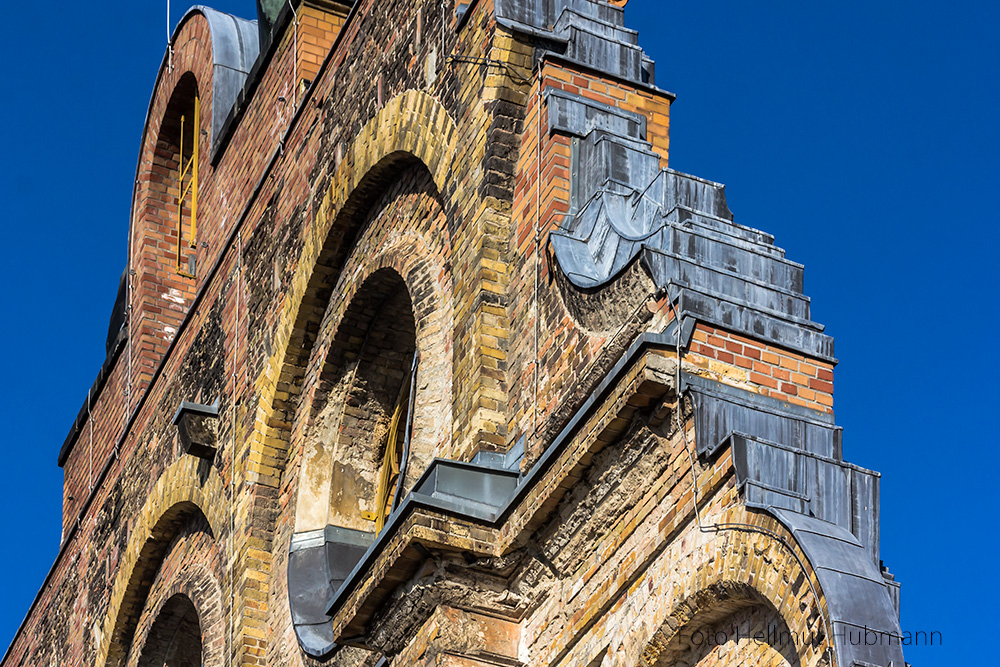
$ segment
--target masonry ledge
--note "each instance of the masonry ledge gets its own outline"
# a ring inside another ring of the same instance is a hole
[[[411,578],[431,551],[443,551],[475,558],[502,557],[511,551],[523,535],[532,533],[555,510],[564,494],[576,484],[593,455],[616,440],[625,430],[618,425],[621,419],[630,419],[637,409],[653,406],[673,391],[676,368],[673,353],[665,354],[661,347],[675,338],[673,333],[642,334],[575,414],[503,503],[492,511],[422,493],[420,481],[391,516],[384,529],[332,597],[328,606],[335,640],[338,644],[366,647],[366,629],[377,611],[401,583]],[[475,466],[467,463],[438,460],[425,473],[422,481],[438,466]],[[447,531],[439,530],[442,518],[450,523]]]

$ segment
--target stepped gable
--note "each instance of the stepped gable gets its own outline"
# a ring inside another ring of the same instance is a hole
[[[549,88],[546,92],[549,130],[572,136],[571,206],[559,229],[549,235],[553,256],[571,286],[587,293],[607,288],[637,259],[659,290],[673,302],[688,332],[695,322],[707,323],[823,360],[835,361],[833,339],[810,316],[810,300],[803,292],[803,266],[787,259],[770,234],[735,222],[722,185],[660,166],[661,158],[646,139],[645,119],[581,96]],[[721,449],[731,449],[746,506],[770,512],[799,539],[829,597],[838,657],[846,665],[902,663],[900,646],[854,646],[847,632],[860,626],[899,637],[898,582],[880,566],[878,540],[878,474],[844,462],[840,431],[831,416],[801,409],[689,375],[686,389],[694,400],[700,457],[707,459]],[[621,8],[587,0],[499,0],[497,12],[513,26],[551,36],[562,56],[616,77],[654,86],[653,64],[638,47],[635,32],[625,28]]]

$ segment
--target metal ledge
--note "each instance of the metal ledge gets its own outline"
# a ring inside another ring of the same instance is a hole
[[[332,618],[365,577],[371,567],[414,511],[423,510],[440,513],[490,528],[498,528],[524,500],[531,491],[551,468],[572,440],[582,422],[587,419],[629,368],[638,361],[643,353],[654,348],[673,347],[677,328],[671,324],[667,331],[657,334],[649,333],[641,335],[584,402],[527,474],[522,477],[514,470],[503,470],[487,466],[440,459],[435,459],[397,509],[392,514],[382,532],[334,593],[325,609]],[[472,493],[460,481],[465,475],[490,476],[489,483],[484,483],[480,492]],[[689,342],[694,327],[683,326],[681,338],[682,345]],[[435,470],[445,472],[440,477]],[[435,497],[434,491],[443,491]]]
[[[334,592],[324,608],[327,616],[333,618],[362,581],[366,580],[375,562],[411,515],[419,509],[444,514],[469,523],[493,529],[499,528],[549,471],[593,410],[644,352],[652,348],[674,348],[677,329],[674,323],[665,333],[641,335],[577,411],[524,478],[519,481],[517,473],[487,466],[436,459],[390,518],[387,525]],[[872,555],[872,549],[846,528],[810,515],[772,506],[762,507],[790,530],[816,572],[835,633],[833,638],[838,664],[903,664],[898,617],[888,585]],[[744,415],[763,414],[767,420],[783,416],[822,436],[818,442],[809,436],[794,446],[778,442],[764,443],[781,451],[791,451],[848,472],[863,470],[842,462],[840,454],[840,431],[830,415],[759,396],[700,377],[682,374],[682,389],[706,396],[711,391],[715,400],[740,401]],[[711,433],[721,428],[732,432],[760,431],[745,421],[718,422],[706,431],[705,424],[712,423],[711,404],[695,400],[696,438],[713,440]],[[877,646],[854,646],[849,635],[864,625],[890,640]],[[804,493],[793,488],[787,496],[808,504],[816,501],[817,490],[808,487]],[[749,462],[744,456],[738,463],[744,477],[748,478]],[[690,328],[682,327],[681,345],[689,343]],[[425,548],[415,543],[415,555],[427,557]],[[782,490],[780,483],[766,485]],[[780,427],[777,434],[781,437],[786,428]],[[361,642],[361,636],[346,641]]]

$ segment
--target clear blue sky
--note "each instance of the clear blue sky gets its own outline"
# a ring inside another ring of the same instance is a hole
[[[882,471],[882,553],[903,586],[903,629],[942,631],[945,646],[909,649],[907,660],[923,667],[980,663],[995,652],[998,527],[996,415],[998,362],[997,193],[1000,182],[1000,38],[1000,3],[971,1],[719,2],[632,0],[626,16],[657,63],[658,84],[679,95],[672,114],[671,166],[728,185],[729,202],[739,222],[772,232],[791,259],[806,264],[806,291],[813,299],[814,315],[837,339],[836,408],[849,461]],[[0,116],[6,320],[0,335],[7,356],[0,367],[6,468],[1,489],[0,649],[8,644],[57,553],[60,532],[61,474],[56,454],[103,360],[107,321],[125,259],[129,203],[143,119],[166,42],[165,2],[111,0],[32,7],[10,6],[0,39]],[[253,0],[218,0],[212,6],[250,18],[255,12]],[[174,22],[188,4],[173,2]]]

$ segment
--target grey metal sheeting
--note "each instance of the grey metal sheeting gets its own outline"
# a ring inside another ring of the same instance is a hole
[[[734,461],[747,505],[769,512],[790,530],[816,572],[828,607],[839,664],[903,665],[897,609],[894,603],[896,582],[889,582],[877,566],[877,475],[842,462],[840,433],[831,416],[684,373],[681,387],[694,398],[696,439],[700,457],[711,457],[727,439],[734,447]],[[524,477],[511,470],[512,462],[497,458],[494,467],[436,459],[388,520],[387,526],[342,580],[339,575],[330,581],[315,581],[325,576],[323,566],[302,562],[294,576],[305,581],[311,578],[317,594],[332,590],[323,618],[331,617],[358,583],[409,514],[420,507],[484,525],[497,526],[522,502],[556,459],[584,419],[627,368],[649,347],[672,347],[676,329],[674,324],[665,333],[640,335]],[[827,496],[835,498],[852,493],[850,516],[843,511],[844,503],[826,501]],[[685,344],[691,332],[685,325],[680,343]],[[848,490],[843,470],[855,477]],[[876,645],[865,645],[866,636],[876,636]],[[807,514],[816,513],[845,525]],[[752,443],[758,450],[752,454],[747,449]],[[865,627],[876,634],[864,636]],[[767,440],[766,434],[784,441]],[[776,452],[793,453],[791,458]]]
[[[327,602],[374,541],[374,533],[332,526],[328,526],[324,529],[295,534],[291,542],[288,565],[288,595],[293,624],[299,644],[311,656],[322,659],[331,654],[337,647],[334,641],[331,617],[326,612]]]
[[[659,167],[659,158],[645,140],[645,124],[629,114],[557,91],[547,91],[551,129],[573,135],[571,215],[550,238],[558,264],[571,283],[581,289],[600,289],[638,258],[659,288],[677,302],[686,343],[695,320],[705,321],[832,362],[834,341],[809,316],[809,299],[802,294],[802,266],[788,261],[769,234],[734,223],[721,185]],[[841,431],[828,415],[685,374],[681,382],[694,399],[698,454],[709,458],[728,441],[747,505],[770,513],[790,530],[816,572],[828,607],[838,665],[903,665],[897,610],[893,602],[896,585],[878,567],[878,475],[842,462]],[[436,460],[390,518],[384,530],[345,577],[320,586],[333,592],[324,612],[334,613],[410,512],[419,507],[492,526],[502,522],[542,476],[580,423],[629,364],[648,346],[671,346],[672,328],[662,334],[642,334],[523,479],[508,471],[470,464]],[[621,10],[596,0],[495,0],[499,24],[545,38],[552,48],[564,48],[563,56],[616,77],[651,84],[653,65],[635,45],[634,32],[624,29]],[[869,645],[865,629],[878,638]]]
[[[257,22],[243,19],[198,4],[187,11],[180,21],[172,39],[172,44],[181,27],[193,14],[201,14],[208,20],[212,42],[213,64],[212,99],[212,145],[216,142],[227,118],[259,54],[259,38]]]
[[[840,430],[828,415],[695,376],[685,375],[684,383],[694,402],[696,445],[699,456],[708,459],[729,443],[745,506],[768,512],[789,529],[817,574],[828,608],[839,664],[903,665],[900,628],[894,593],[879,567],[879,474],[843,462]]]
[[[638,45],[637,33],[625,27],[623,10],[604,0],[495,0],[495,12],[498,23],[508,28],[535,35],[565,46],[565,56],[591,68],[642,84],[653,84],[654,64]]]
[[[288,566],[288,595],[297,639],[304,651],[315,658],[325,659],[337,649],[333,634],[332,617],[338,599],[352,587],[342,585],[348,580],[355,581],[364,574],[371,560],[380,552],[383,541],[395,531],[398,522],[414,505],[489,522],[496,521],[499,509],[506,504],[517,488],[520,477],[515,461],[499,457],[493,466],[435,459],[391,517],[377,541],[374,533],[333,526],[321,530],[295,534],[291,542]]]
[[[609,141],[604,130],[591,129],[585,137],[574,142],[573,175],[571,213],[549,237],[557,263],[572,285],[584,290],[599,289],[616,279],[637,257],[658,288],[676,300],[682,315],[694,315],[704,321],[829,361],[834,360],[833,338],[823,333],[824,326],[812,321],[810,299],[802,293],[803,268],[787,260],[764,233],[732,223],[722,186],[670,170],[659,170],[658,160],[622,141]],[[586,120],[591,107],[574,112],[556,111],[577,132],[582,119],[586,126],[611,126],[618,117],[600,123]],[[566,97],[557,97],[559,104],[564,106]]]
[[[697,315],[698,319],[829,361],[834,360],[833,341],[810,316],[810,299],[803,294],[803,266],[787,259],[770,234],[734,223],[723,185],[660,167],[660,158],[647,140],[645,118],[569,93],[551,88],[545,91],[550,131],[572,136],[570,212],[549,238],[557,263],[571,284],[582,290],[598,290],[614,280],[638,258],[659,289],[670,294],[683,314]],[[564,56],[617,77],[641,81],[635,65],[635,33],[624,29],[621,10],[589,0],[498,0],[497,16],[514,22],[513,26],[549,32],[567,46]]]
[[[816,572],[828,609],[834,635],[833,641],[839,664],[850,667],[876,665],[905,665],[901,645],[901,632],[897,613],[884,578],[856,537],[841,527],[816,518],[778,508],[769,508],[769,512],[790,530]]]
[[[706,378],[684,374],[684,389],[690,391],[695,407],[697,447],[699,455],[712,455],[733,432],[746,434],[823,456],[838,459],[842,456],[842,433],[831,415],[753,393]]]
[[[681,321],[702,321],[829,361],[835,361],[833,341],[810,316],[810,302],[803,292],[803,267],[787,260],[768,234],[736,224],[726,202],[724,186],[659,167],[659,158],[645,139],[645,125],[624,113],[563,92],[547,92],[550,131],[572,135],[570,213],[550,239],[556,261],[571,284],[582,290],[598,290],[617,278],[637,257],[658,288],[676,304]],[[878,474],[843,463],[841,432],[832,417],[691,376],[684,376],[685,385],[694,400],[697,445],[700,456],[709,457],[727,442],[731,446],[745,504],[771,513],[791,531],[817,571],[830,614],[839,665],[903,665],[897,609],[894,601],[898,585],[879,569]],[[514,26],[551,34],[566,46],[564,55],[614,76],[641,80],[653,70],[637,49],[633,33],[622,29],[621,15],[584,0],[497,0],[497,16]]]

